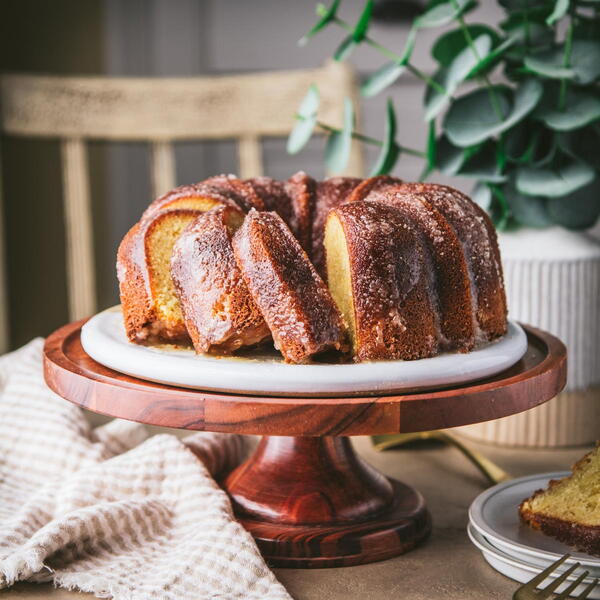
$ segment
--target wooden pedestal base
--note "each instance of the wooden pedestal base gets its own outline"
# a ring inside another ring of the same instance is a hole
[[[356,455],[348,437],[277,437],[263,437],[254,454],[227,477],[224,484],[232,500],[238,519],[255,538],[263,555],[271,565],[283,567],[329,567],[353,565],[386,559],[406,552],[428,536],[431,528],[430,517],[420,494],[404,484],[386,478]]]

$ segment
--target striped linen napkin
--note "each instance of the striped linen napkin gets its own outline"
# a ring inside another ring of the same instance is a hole
[[[229,500],[211,476],[232,467],[241,459],[244,449],[243,437],[199,432],[182,440],[167,434],[148,437],[143,425],[117,420],[91,430],[81,410],[52,393],[43,381],[41,360],[42,340],[35,340],[13,353],[0,358],[0,591],[18,581],[51,582],[60,587],[94,593],[98,597],[119,600],[197,600],[201,599],[290,600],[290,596],[266,566],[251,536],[234,520]]]

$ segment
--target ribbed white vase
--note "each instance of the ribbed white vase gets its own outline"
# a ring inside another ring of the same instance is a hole
[[[568,377],[566,389],[550,402],[529,411],[497,420],[461,428],[461,433],[479,440],[514,446],[553,447],[586,444],[600,438],[600,243],[584,233],[570,232],[559,227],[540,230],[525,230],[499,234],[510,317],[548,331],[557,336],[566,344],[568,352]]]

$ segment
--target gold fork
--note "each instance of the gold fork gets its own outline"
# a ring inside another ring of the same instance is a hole
[[[513,600],[543,600],[549,598],[553,593],[581,564],[577,562],[564,572],[547,586],[541,589],[537,589],[537,586],[543,582],[550,574],[571,556],[566,554],[517,590],[513,596]],[[555,597],[554,600],[566,600],[570,595],[582,582],[590,572],[585,571],[562,592]],[[577,597],[578,600],[583,600],[587,598],[598,584],[598,579],[594,579]]]
[[[426,431],[422,432],[372,436],[372,441],[375,449],[380,450],[385,450],[412,442],[424,440],[437,440],[452,445],[462,452],[479,470],[489,481],[493,485],[512,479],[512,476],[476,450],[468,446],[456,437],[445,431],[438,430],[434,431]]]

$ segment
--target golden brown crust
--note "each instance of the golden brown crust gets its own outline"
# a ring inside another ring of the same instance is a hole
[[[347,198],[348,203],[366,199],[368,197],[372,200],[377,200],[380,196],[384,196],[388,191],[392,191],[404,182],[400,179],[386,174],[373,177],[362,180],[360,184],[354,188]]]
[[[308,257],[281,218],[276,213],[251,211],[233,238],[233,243],[235,255],[249,289],[271,331],[275,344],[287,362],[299,363],[308,361],[312,356],[329,349],[341,349],[345,338],[343,322],[327,288],[315,270]]]
[[[254,190],[264,203],[265,210],[269,211],[273,211],[280,215],[284,221],[296,236],[298,234],[294,229],[295,225],[294,212],[292,204],[292,200],[285,190],[285,186],[283,182],[267,177],[263,176],[245,180],[248,185],[252,186]]]
[[[204,353],[212,351],[227,354],[246,346],[255,345],[270,337],[270,332],[261,314],[249,293],[236,262],[231,244],[232,228],[243,220],[243,213],[238,209],[223,207],[200,215],[186,228],[175,244],[171,258],[171,271],[182,309],[187,329],[197,352]]]
[[[137,343],[168,342],[189,342],[189,337],[183,320],[166,321],[161,318],[157,306],[153,275],[149,267],[149,256],[152,251],[148,241],[154,230],[165,225],[170,219],[183,217],[191,219],[199,212],[187,209],[162,210],[133,226],[123,239],[118,249],[117,262],[117,271],[120,289],[120,295],[126,333],[130,340]]]
[[[159,212],[165,210],[169,210],[180,207],[190,200],[201,198],[206,198],[214,200],[215,206],[222,205],[227,205],[237,207],[239,203],[234,195],[227,193],[227,191],[218,189],[216,185],[208,185],[203,182],[180,186],[164,194],[152,202],[143,213],[140,221],[143,221],[154,216]]]
[[[329,211],[346,201],[350,193],[360,184],[362,180],[358,178],[346,177],[333,177],[317,183],[315,197],[312,220],[312,229],[311,258],[314,266],[323,279],[326,279],[326,273],[325,254],[323,244],[325,225]]]
[[[409,360],[434,356],[438,350],[439,330],[434,319],[434,309],[428,279],[428,259],[425,248],[413,226],[393,207],[377,202],[357,202],[343,204],[329,213],[328,220],[337,218],[343,228],[349,260],[355,324],[355,361],[400,359]]]
[[[458,350],[466,353],[474,347],[476,331],[469,275],[463,249],[454,229],[442,215],[420,194],[395,193],[396,187],[390,187],[383,192],[373,194],[376,202],[381,202],[395,207],[420,235],[428,252],[434,272],[431,283],[439,312],[439,326],[442,334],[441,347],[446,350]],[[371,195],[367,195],[365,201],[371,201]]]
[[[240,208],[246,212],[253,208],[257,210],[265,210],[265,206],[263,201],[250,184],[232,175],[221,174],[207,179],[202,182],[204,186],[211,187],[233,199]]]
[[[507,326],[507,308],[503,282],[502,268],[495,230],[488,216],[473,202],[465,195],[451,187],[437,184],[404,183],[397,190],[396,194],[420,196],[439,211],[454,229],[464,249],[464,253],[469,271],[475,312],[479,330],[479,337],[485,340],[495,339],[505,334]]]
[[[317,182],[302,171],[295,174],[286,181],[285,185],[285,189],[292,201],[293,217],[292,225],[291,229],[305,252],[310,256],[312,247],[312,224]]]

